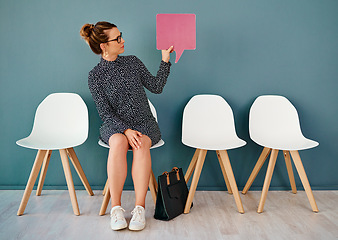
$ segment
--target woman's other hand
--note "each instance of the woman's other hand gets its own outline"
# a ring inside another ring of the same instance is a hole
[[[173,48],[175,47],[171,46],[170,48],[166,50],[162,50],[162,59],[163,61],[168,63],[170,59],[170,53],[174,52],[173,51]]]
[[[142,137],[142,133],[131,129],[128,129],[124,131],[124,133],[127,138],[130,145],[133,149],[139,149],[141,147],[141,143],[140,138]]]

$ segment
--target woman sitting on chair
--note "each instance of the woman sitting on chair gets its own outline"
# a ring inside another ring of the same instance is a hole
[[[127,174],[127,151],[132,147],[133,154],[132,175],[135,192],[135,206],[129,226],[129,230],[142,230],[145,226],[145,202],[151,171],[151,164],[150,147],[157,143],[161,138],[159,127],[153,115],[152,115],[144,87],[154,93],[161,94],[169,75],[171,63],[169,61],[173,47],[162,51],[162,59],[156,77],[152,75],[141,61],[135,56],[118,56],[124,52],[124,40],[117,26],[108,22],[99,22],[95,24],[85,24],[80,31],[81,35],[89,45],[93,52],[101,55],[101,61],[89,72],[88,85],[100,116],[103,122],[100,128],[100,139],[110,146],[107,165],[108,183],[111,196],[111,229],[116,230],[127,228],[127,223],[123,215],[124,210],[121,206],[121,197]]]

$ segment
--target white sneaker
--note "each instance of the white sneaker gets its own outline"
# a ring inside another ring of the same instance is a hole
[[[135,231],[143,230],[145,227],[146,222],[145,219],[145,209],[141,206],[137,205],[131,213],[133,215],[129,225],[129,229]]]
[[[123,229],[127,227],[127,223],[125,218],[124,215],[125,210],[120,206],[116,206],[112,208],[110,213],[111,221],[111,228],[114,230],[119,230]]]

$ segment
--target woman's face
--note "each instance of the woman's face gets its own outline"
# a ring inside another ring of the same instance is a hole
[[[114,27],[114,28],[107,30],[105,30],[105,32],[108,37],[108,41],[110,42],[104,43],[104,48],[105,48],[103,52],[108,52],[108,54],[109,58],[114,57],[124,52],[124,40],[121,36],[121,40],[119,44],[118,41],[110,41],[109,40],[113,40],[118,38],[121,34],[118,28]]]

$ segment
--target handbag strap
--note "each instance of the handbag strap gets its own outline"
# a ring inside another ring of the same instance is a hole
[[[167,185],[171,185],[170,184],[169,174],[166,170],[163,174],[167,175],[166,176],[167,181]]]
[[[176,167],[175,167],[171,170],[176,172],[177,179],[179,182],[180,178],[179,173],[179,169]]]
[[[179,172],[179,168],[175,167],[174,167],[171,172],[176,172],[176,176],[178,181],[180,180]],[[167,185],[170,185],[169,173],[166,171],[161,175],[166,175],[167,183]]]

